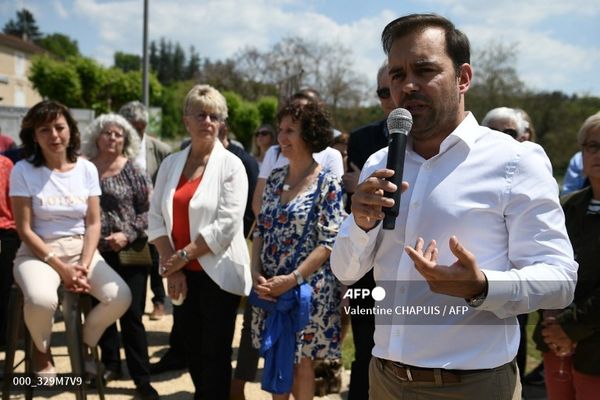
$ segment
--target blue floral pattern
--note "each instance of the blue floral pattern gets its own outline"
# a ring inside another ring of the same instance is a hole
[[[284,182],[288,171],[288,165],[272,171],[266,183],[261,211],[258,218],[255,236],[260,236],[263,240],[261,259],[264,277],[289,274],[318,246],[332,247],[340,225],[344,217],[341,185],[338,178],[328,172],[321,171],[322,182],[319,189],[317,179],[304,191],[284,205],[280,200]],[[301,356],[313,359],[339,359],[341,355],[340,338],[341,325],[340,314],[341,285],[331,271],[329,259],[307,279],[313,290],[310,322],[297,336],[296,363]],[[256,348],[260,347],[260,337],[264,323],[265,312],[253,306],[252,333],[253,343]],[[314,193],[317,189],[314,215],[303,243],[299,243],[308,217]],[[298,252],[295,263],[294,252]]]

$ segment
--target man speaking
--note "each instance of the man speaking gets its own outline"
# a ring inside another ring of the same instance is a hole
[[[515,360],[520,333],[514,316],[540,308],[549,309],[563,308],[571,302],[576,281],[577,266],[564,225],[564,216],[558,201],[558,186],[552,175],[550,162],[540,146],[530,143],[520,143],[504,134],[479,126],[473,115],[464,110],[464,99],[473,78],[468,38],[443,17],[426,14],[401,17],[388,24],[382,34],[383,47],[388,57],[392,97],[396,105],[409,111],[413,120],[405,156],[402,189],[387,181],[395,172],[385,169],[388,150],[384,148],[369,158],[361,173],[360,182],[352,199],[352,215],[343,223],[332,253],[332,268],[337,277],[346,284],[357,281],[372,267],[377,285],[385,287],[386,296],[378,310],[387,304],[393,310],[432,310],[425,321],[405,312],[376,317],[375,345],[369,371],[371,399],[381,400],[411,398],[435,399],[452,397],[470,399],[482,398],[521,399],[521,391]],[[383,207],[392,207],[393,201],[384,193],[403,190],[394,230],[382,230]]]

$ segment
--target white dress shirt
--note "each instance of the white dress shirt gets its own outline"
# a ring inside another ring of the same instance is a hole
[[[331,258],[332,271],[344,284],[355,282],[373,267],[376,283],[386,289],[386,299],[375,304],[398,306],[425,306],[424,310],[438,310],[426,321],[405,315],[376,316],[373,354],[378,357],[417,366],[453,369],[477,369],[497,367],[515,358],[519,341],[519,331],[515,315],[541,308],[550,309],[564,308],[571,302],[575,288],[577,267],[564,223],[564,214],[559,204],[557,183],[553,177],[549,160],[541,147],[529,142],[519,143],[507,135],[480,126],[470,112],[465,119],[441,144],[439,154],[427,160],[413,151],[410,139],[406,154],[403,179],[409,183],[409,189],[402,194],[395,230],[381,230],[381,224],[367,233],[357,226],[352,216],[345,220],[337,237]],[[452,234],[473,254],[488,280],[489,288],[485,302],[478,308],[467,307],[464,299],[432,293],[404,249],[405,245],[414,246],[419,236],[427,243],[435,238],[439,250],[438,261],[439,265],[450,265],[456,261],[447,244]],[[385,168],[388,149],[384,148],[371,156],[361,171],[361,182],[377,169]]]
[[[343,159],[340,152],[330,147],[326,147],[323,151],[317,153],[313,153],[314,160],[322,166],[324,171],[328,171],[340,178],[341,178],[344,173]],[[273,169],[282,167],[289,164],[289,160],[280,153],[279,145],[275,145],[270,147],[267,151],[260,167],[259,178],[267,179]]]

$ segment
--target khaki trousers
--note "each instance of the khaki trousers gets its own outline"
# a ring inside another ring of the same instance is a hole
[[[458,399],[515,400],[521,400],[521,384],[518,378],[518,370],[515,361],[493,369],[461,375],[461,382],[457,383],[411,382],[401,380],[376,357],[372,357],[369,368],[369,399],[374,400],[418,400]]]
[[[54,314],[58,305],[58,297],[57,290],[61,283],[61,279],[59,275],[52,267],[35,256],[23,242],[14,261],[14,278],[24,294],[24,319],[33,341],[38,350],[45,352],[49,349]],[[83,342],[89,346],[95,346],[106,328],[116,321],[128,309],[131,302],[131,294],[127,285],[122,279],[104,260],[96,250],[89,268],[88,279],[91,287],[90,294],[100,302],[90,312],[87,316],[83,327]],[[46,242],[53,253],[65,263],[74,263],[78,261],[83,247],[83,236],[78,236],[60,238]]]

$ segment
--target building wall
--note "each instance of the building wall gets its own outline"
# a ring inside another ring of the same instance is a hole
[[[19,107],[6,107],[0,106],[0,125],[2,134],[12,137],[16,144],[20,144],[19,132],[22,120],[29,108]],[[80,133],[83,136],[86,129],[95,118],[95,114],[93,110],[85,109],[75,109],[71,108],[69,110],[74,118],[77,122]]]
[[[29,81],[28,76],[32,55],[0,44],[0,98],[1,96],[0,105],[11,107],[30,107],[42,100],[42,98]]]

